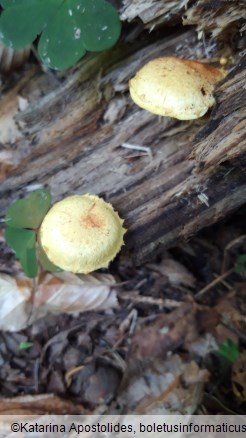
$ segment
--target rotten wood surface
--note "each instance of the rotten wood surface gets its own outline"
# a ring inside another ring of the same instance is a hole
[[[145,28],[152,30],[157,27],[162,26],[169,26],[177,23],[181,23],[185,26],[195,25],[200,39],[209,33],[212,39],[230,39],[238,33],[238,30],[245,31],[245,23],[246,5],[244,0],[221,0],[217,1],[197,0],[167,0],[163,1],[155,0],[123,0],[120,11],[121,13],[121,19],[130,22],[133,20],[137,20],[141,22]]]
[[[216,88],[216,105],[209,114],[197,121],[182,122],[169,118],[159,118],[137,107],[129,98],[128,81],[143,64],[156,57],[173,55],[189,58],[205,59],[210,51],[197,37],[195,30],[182,30],[170,36],[161,36],[155,41],[148,39],[118,46],[109,52],[87,57],[87,63],[83,60],[66,74],[49,75],[36,66],[30,65],[19,75],[18,81],[6,83],[2,90],[2,99],[0,111],[0,129],[4,152],[9,151],[9,167],[2,169],[0,192],[0,213],[3,217],[7,205],[37,184],[48,185],[55,201],[71,194],[95,193],[112,203],[124,220],[128,231],[122,256],[131,258],[138,264],[150,259],[162,249],[175,245],[189,238],[200,229],[221,219],[243,204],[246,198],[245,155],[246,151],[245,104],[245,59],[238,55],[229,68],[229,74]],[[149,152],[123,148],[124,143],[149,147]],[[20,95],[28,103],[27,108],[17,109]],[[216,58],[217,53],[213,51],[212,57]]]

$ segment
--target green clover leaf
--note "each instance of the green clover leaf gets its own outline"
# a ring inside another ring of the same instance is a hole
[[[15,201],[7,210],[5,218],[6,225],[5,234],[5,239],[8,244],[15,252],[17,257],[20,261],[25,274],[29,277],[34,278],[37,274],[36,240],[37,229],[38,229],[45,215],[49,209],[51,204],[51,195],[49,191],[45,189],[40,189],[33,192],[25,198]]]
[[[7,45],[16,48],[22,48],[26,45],[31,44],[38,34],[41,34],[38,46],[38,52],[44,64],[51,68],[62,70],[71,66],[81,58],[88,51],[100,51],[105,50],[113,46],[119,37],[121,27],[119,17],[114,7],[105,0],[0,0],[0,2],[4,10],[0,18],[0,40]]]
[[[5,230],[5,239],[8,244],[15,252],[17,257],[20,261],[24,271],[27,276],[33,278],[37,275],[36,245],[36,235],[34,231],[24,229],[7,227]]]
[[[37,229],[40,225],[45,215],[49,209],[51,204],[51,195],[49,191],[45,189],[41,189],[33,192],[28,196],[26,198],[15,201],[6,211],[5,221],[7,226],[10,227],[20,228]]]
[[[0,2],[4,10],[0,18],[0,38],[2,43],[16,49],[20,49],[32,43],[40,32],[44,29],[51,17],[56,12],[63,0],[1,0]]]

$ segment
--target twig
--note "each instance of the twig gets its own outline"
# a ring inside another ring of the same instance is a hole
[[[76,367],[75,367],[68,370],[65,374],[64,379],[67,387],[69,388],[71,386],[72,380],[73,375],[76,374],[85,368],[85,365],[81,365]]]
[[[233,271],[234,273],[234,268],[231,268],[231,269],[216,278],[202,289],[196,294],[195,293],[195,298],[199,298],[205,293],[211,289],[217,284],[221,283],[222,281],[223,280],[229,276]]]
[[[221,282],[221,284],[223,284],[228,291],[232,291],[234,288],[226,281],[220,278]],[[218,278],[221,276],[217,274],[216,273],[215,277]]]
[[[27,325],[29,325],[31,318],[32,317],[35,304],[35,296],[37,284],[36,279],[38,277],[36,277],[32,279],[32,283],[31,296],[31,306],[30,310],[26,324]]]
[[[228,264],[229,252],[233,247],[238,245],[242,243],[245,239],[246,241],[246,235],[242,235],[234,239],[227,244],[224,250],[223,260],[222,265],[221,274],[223,274],[224,273],[226,269]]]
[[[126,317],[121,323],[119,327],[119,331],[125,335],[125,334],[128,329],[129,334],[131,335],[134,331],[136,324],[138,316],[138,313],[136,309],[132,309],[128,315]],[[117,341],[115,345],[118,344],[118,341]],[[115,346],[112,348],[116,348]]]
[[[123,143],[120,145],[124,148],[134,150],[143,151],[147,153],[150,157],[152,159],[153,157],[152,152],[150,147],[134,144],[127,143]]]
[[[118,296],[121,300],[126,301],[131,301],[134,303],[146,303],[152,305],[156,305],[160,307],[164,307],[170,309],[180,307],[183,303],[183,301],[177,301],[169,299],[155,298],[148,296],[137,295],[136,292],[138,291],[135,290],[131,291],[123,291],[118,292]]]

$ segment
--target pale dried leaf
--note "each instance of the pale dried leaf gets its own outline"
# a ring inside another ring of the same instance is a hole
[[[193,413],[198,404],[202,390],[201,383],[207,380],[208,374],[207,370],[202,370],[193,362],[186,364],[181,357],[175,354],[170,356],[164,361],[156,361],[143,370],[139,369],[137,373],[130,375],[127,385],[117,399],[117,403],[129,412],[144,415],[153,414],[172,415],[177,414],[181,415]],[[192,369],[193,375],[193,379],[188,380],[188,376]]]
[[[110,287],[116,282],[112,276],[104,274],[90,275],[86,275],[79,277],[74,274],[64,272],[55,274],[42,274],[39,279],[37,290],[35,291],[34,306],[32,311],[31,297],[32,281],[26,278],[16,279],[8,275],[1,274],[0,279],[0,329],[8,331],[17,331],[22,329],[33,322],[49,313],[57,314],[62,313],[77,313],[92,310],[98,311],[116,307],[118,303],[115,290]]]
[[[13,331],[17,331],[21,329],[25,326],[28,316],[28,310],[29,306],[28,301],[31,295],[31,281],[27,280],[26,282],[17,284],[16,280],[10,276],[5,274],[1,274],[0,279],[0,329],[3,330]]]
[[[165,360],[165,362],[156,361],[153,365],[141,372],[137,372],[132,376],[131,376],[126,389],[121,393],[117,400],[120,405],[127,406],[129,411],[134,410],[147,398],[148,400],[159,396],[159,394],[166,390],[172,383],[182,372],[183,366],[181,358],[177,355],[173,355]],[[171,411],[166,410],[163,413],[167,414]]]
[[[117,303],[116,292],[105,283],[105,277],[103,273],[102,281],[100,281],[99,273],[95,276],[91,274],[78,277],[77,275],[66,272],[62,272],[54,275],[48,274],[39,286],[35,295],[35,307],[38,318],[41,313],[53,312],[52,313],[64,313],[84,312],[90,310],[103,310],[109,308],[116,307]],[[114,281],[113,277],[107,278],[112,284]]]
[[[218,350],[219,346],[214,337],[212,334],[207,333],[203,336],[199,337],[195,342],[191,343],[188,347],[189,352],[194,356],[194,355],[199,358],[204,358],[205,356],[213,351]]]

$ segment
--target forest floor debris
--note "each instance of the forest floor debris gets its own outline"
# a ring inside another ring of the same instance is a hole
[[[204,230],[188,243],[165,252],[151,263],[137,267],[126,259],[119,257],[110,267],[110,275],[105,271],[87,279],[90,287],[107,287],[107,291],[114,295],[114,303],[105,310],[93,310],[80,313],[81,307],[74,313],[47,314],[40,319],[34,318],[24,330],[11,331],[0,331],[0,382],[1,388],[0,413],[22,412],[29,413],[43,412],[62,413],[96,413],[99,408],[101,413],[175,414],[206,413],[245,413],[246,399],[245,375],[246,371],[245,346],[246,309],[245,305],[246,283],[242,255],[246,253],[246,241],[243,237],[244,223],[244,213],[238,212],[229,220]],[[18,273],[18,264],[5,247],[2,252],[1,271],[16,277]],[[70,277],[63,274],[59,280],[54,276],[55,285],[62,281],[66,286],[70,299],[73,288]],[[42,298],[40,289],[36,299],[36,306]],[[65,310],[66,293],[61,300]]]

